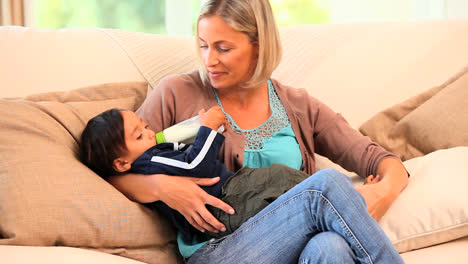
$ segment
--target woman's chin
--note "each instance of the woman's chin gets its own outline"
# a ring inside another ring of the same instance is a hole
[[[226,83],[222,81],[210,78],[210,82],[212,86],[213,87],[217,89],[222,89],[226,87]]]

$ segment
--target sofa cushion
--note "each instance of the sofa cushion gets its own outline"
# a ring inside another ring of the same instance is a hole
[[[30,246],[4,246],[0,245],[0,254],[2,257],[2,263],[9,264],[65,264],[125,264],[144,264],[146,263],[126,258],[125,258],[92,250],[88,250],[70,247],[64,247],[60,246],[52,247]]]
[[[77,159],[78,144],[82,129],[90,118],[103,111],[113,107],[135,110],[143,101],[147,92],[147,83],[141,82],[104,84],[65,92],[54,92],[30,96],[19,99],[0,99],[0,245],[59,246],[67,246],[98,250],[131,258],[148,263],[175,263],[177,258],[174,233],[165,220],[142,205],[132,202],[112,186],[95,174]]]
[[[382,227],[400,253],[441,243],[463,237],[468,236],[468,196],[465,189],[468,185],[468,147],[459,147],[432,152],[425,156],[412,159],[403,163],[411,175],[408,186],[394,202],[389,210],[379,222]]]
[[[360,131],[364,134],[369,136],[375,141],[390,151],[398,155],[404,160],[409,159],[427,154],[436,150],[460,146],[468,146],[468,113],[467,109],[468,103],[468,66],[445,83],[407,100],[384,111],[379,113],[360,127]]]

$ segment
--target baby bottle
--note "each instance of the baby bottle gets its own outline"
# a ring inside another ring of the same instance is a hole
[[[183,121],[165,129],[162,131],[156,133],[156,137],[157,143],[172,142],[180,142],[186,144],[191,144],[195,139],[199,129],[201,125],[198,115]],[[221,125],[216,132],[221,133],[224,131],[224,126]]]

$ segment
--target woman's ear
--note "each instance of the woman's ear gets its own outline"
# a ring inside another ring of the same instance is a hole
[[[113,166],[114,170],[118,171],[119,172],[124,172],[130,170],[131,166],[130,162],[129,162],[125,159],[121,157],[119,157],[113,161]]]
[[[258,41],[256,41],[252,43],[254,48],[255,54],[255,55],[258,61],[259,53],[259,46]]]

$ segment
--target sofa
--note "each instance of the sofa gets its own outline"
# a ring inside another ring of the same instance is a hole
[[[140,204],[131,201],[79,162],[76,155],[80,133],[89,118],[111,107],[136,109],[161,78],[169,74],[188,72],[196,68],[195,44],[192,37],[158,35],[104,28],[42,30],[24,27],[0,27],[0,165],[0,258],[2,263],[49,263],[184,263],[177,251],[175,232],[164,218]],[[283,47],[283,60],[272,77],[292,86],[303,88],[344,116],[352,126],[401,157],[411,176],[407,187],[379,223],[392,241],[407,264],[468,263],[468,196],[465,191],[468,182],[468,20],[440,20],[399,23],[282,26],[280,30]],[[355,184],[361,184],[363,179],[316,154],[317,169],[334,167],[349,175]]]

